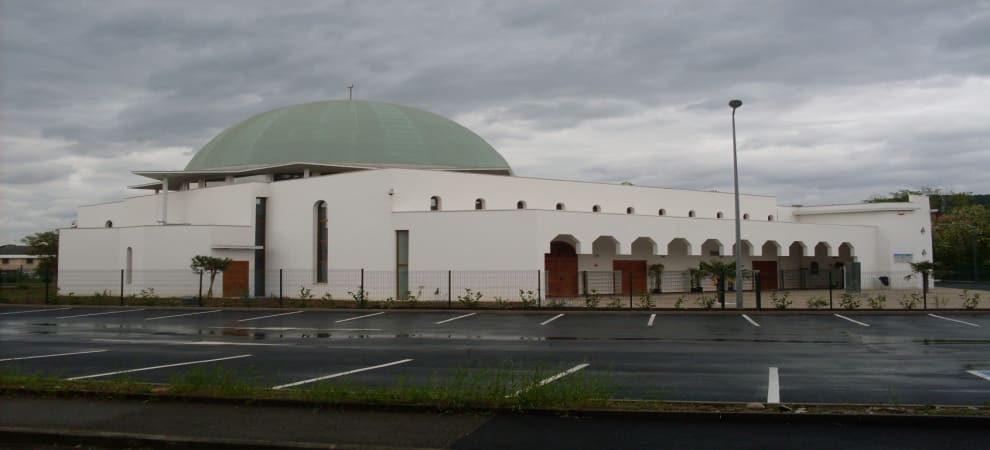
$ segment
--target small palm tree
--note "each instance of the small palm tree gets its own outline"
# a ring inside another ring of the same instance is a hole
[[[915,274],[919,274],[922,276],[923,288],[923,295],[927,296],[929,280],[935,269],[935,263],[930,261],[921,261],[909,263],[912,273],[906,276],[905,279],[911,279]]]
[[[207,291],[207,298],[212,298],[213,288],[214,281],[218,272],[224,272],[233,261],[229,258],[224,258],[201,255],[197,255],[192,258],[191,267],[195,273],[210,273],[208,293]],[[202,299],[200,299],[200,306],[202,306]]]

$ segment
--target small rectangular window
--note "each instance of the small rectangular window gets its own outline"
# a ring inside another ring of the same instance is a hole
[[[10,262],[9,258],[2,258],[2,260],[0,260],[0,263],[5,264],[9,264]]]
[[[34,263],[34,259],[30,258],[29,258],[27,259],[26,260],[26,264],[32,264]]]

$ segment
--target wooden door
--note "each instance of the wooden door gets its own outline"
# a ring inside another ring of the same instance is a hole
[[[645,260],[615,260],[613,263],[613,271],[621,271],[621,277],[622,295],[629,295],[632,288],[631,294],[641,295],[647,292],[647,265]]]
[[[249,278],[249,261],[233,261],[223,273],[223,289],[222,297],[244,297],[248,296]]]
[[[752,267],[753,271],[760,271],[761,275],[761,288],[763,291],[774,290],[778,289],[777,261],[752,261]]]
[[[578,258],[574,247],[565,242],[555,241],[551,243],[551,253],[545,254],[545,268],[547,280],[547,297],[576,297],[578,293]]]

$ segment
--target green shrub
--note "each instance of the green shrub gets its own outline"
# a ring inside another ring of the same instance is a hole
[[[586,308],[595,308],[599,305],[601,298],[597,290],[596,289],[592,289],[584,293],[584,299]]]
[[[614,309],[618,309],[622,308],[622,299],[618,297],[611,297],[608,304],[608,307]]]
[[[823,297],[815,297],[813,296],[807,300],[807,307],[811,309],[821,309],[825,307],[829,304],[827,299]]]
[[[908,310],[916,308],[921,301],[920,295],[916,293],[912,293],[903,295],[899,301],[900,304],[903,308]]]
[[[778,291],[774,290],[770,292],[771,296],[771,302],[775,307],[777,309],[783,310],[789,307],[794,301],[789,299],[789,291],[786,291],[781,294]]]
[[[970,310],[974,309],[978,307],[981,300],[979,293],[975,293],[970,297],[968,290],[964,290],[960,295],[963,302],[963,307]]]
[[[308,300],[313,298],[313,296],[311,292],[311,289],[307,288],[304,286],[300,286],[300,289],[299,298],[303,300]]]
[[[867,300],[868,303],[871,308],[877,310],[883,309],[887,300],[886,296],[883,294],[879,294],[874,297],[868,297]]]
[[[702,308],[707,310],[711,310],[716,302],[717,298],[713,296],[702,296],[696,298],[695,302]]]
[[[845,292],[840,295],[840,306],[844,309],[850,310],[857,309],[861,306],[862,300],[857,294],[851,293],[849,292]]]
[[[480,305],[480,301],[483,295],[480,291],[476,292],[472,291],[469,287],[464,290],[466,291],[465,295],[461,295],[457,296],[457,300],[461,303],[461,305],[467,308],[476,308]]]
[[[638,307],[645,309],[652,309],[655,307],[655,303],[648,291],[639,297],[638,302]]]
[[[674,308],[677,309],[682,309],[683,304],[686,300],[685,295],[680,295],[677,299],[674,304]]]
[[[538,301],[537,297],[532,290],[526,291],[519,289],[519,295],[523,308],[531,308],[537,306]]]

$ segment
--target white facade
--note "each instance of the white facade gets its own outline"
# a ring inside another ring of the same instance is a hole
[[[363,269],[382,272],[397,271],[396,230],[409,231],[408,271],[520,271],[534,274],[547,268],[545,258],[555,240],[569,243],[577,251],[578,271],[612,271],[615,259],[662,263],[670,273],[697,267],[700,260],[734,255],[734,210],[732,193],[713,192],[553,180],[435,170],[384,168],[274,181],[261,177],[217,183],[196,190],[184,182],[180,189],[79,208],[77,227],[61,230],[59,285],[63,292],[91,293],[109,282],[107,289],[117,290],[116,273],[124,270],[129,294],[151,285],[139,281],[140,274],[171,272],[184,281],[173,288],[157,287],[159,295],[192,295],[185,280],[193,276],[188,265],[193,255],[215,255],[248,262],[252,296],[275,294],[279,268],[293,273],[293,291],[307,286],[317,294],[329,289],[337,299],[347,294],[316,282],[316,203],[327,203],[328,270]],[[741,195],[744,265],[751,269],[753,260],[771,262],[781,271],[859,263],[863,273],[911,271],[906,261],[931,259],[930,214],[927,197],[912,197],[909,202],[799,207],[780,207],[773,196]],[[255,246],[255,199],[267,198],[265,245]],[[255,292],[255,253],[263,252],[266,268],[266,292]],[[82,271],[100,272],[99,281],[81,276]],[[439,210],[431,211],[431,197],[439,198]],[[484,209],[475,209],[479,198]],[[515,285],[504,288],[510,295]]]

